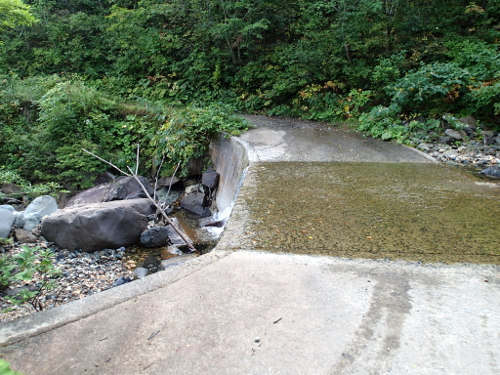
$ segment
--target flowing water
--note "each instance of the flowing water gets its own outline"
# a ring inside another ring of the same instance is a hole
[[[440,165],[408,163],[327,163],[279,162],[255,164],[249,172],[248,182],[241,191],[240,198],[244,214],[240,219],[244,221],[241,239],[241,248],[347,257],[402,259],[426,262],[447,262],[500,263],[500,185],[482,180],[471,174]]]

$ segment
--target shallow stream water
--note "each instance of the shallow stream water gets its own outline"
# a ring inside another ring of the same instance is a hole
[[[500,264],[500,184],[482,180],[474,175],[441,165],[409,163],[327,163],[280,162],[255,164],[249,172],[249,182],[239,194],[246,213],[244,229],[241,239],[242,248],[272,251],[327,255],[347,257],[402,259],[427,262],[463,262]]]

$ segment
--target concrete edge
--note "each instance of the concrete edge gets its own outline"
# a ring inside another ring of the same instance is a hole
[[[242,139],[242,138],[238,136],[234,136],[230,138],[232,139],[237,143],[243,147],[247,154],[247,157],[249,165],[260,162],[260,159],[257,153],[252,145]]]
[[[107,309],[131,299],[155,290],[180,280],[231,254],[233,252],[214,249],[212,252],[193,259],[188,260],[184,263],[165,271],[161,271],[139,280],[108,289],[102,292],[43,311],[8,322],[0,327],[0,346],[8,345],[22,340],[26,338],[38,335]]]
[[[439,164],[439,161],[435,158],[428,154],[416,148],[405,145],[402,145],[402,146],[411,150],[416,153],[425,158],[431,162],[435,164]]]

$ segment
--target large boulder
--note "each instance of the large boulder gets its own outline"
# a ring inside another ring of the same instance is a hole
[[[0,208],[0,237],[5,238],[7,238],[9,234],[10,233],[15,220],[15,208],[9,205],[1,205]]]
[[[111,182],[98,185],[90,189],[84,191],[71,198],[65,206],[69,207],[77,205],[112,201],[119,200],[124,200],[141,198],[145,198],[146,195],[141,187],[134,177],[119,177],[119,178]],[[153,194],[153,189],[147,179],[143,177],[139,177],[141,182],[152,197]]]
[[[148,198],[95,203],[83,206],[75,206],[62,209],[47,217],[42,221],[41,234],[48,240],[54,242],[61,248],[74,249],[80,249],[89,252],[107,248],[118,248],[122,246],[129,246],[139,242],[141,233],[147,228],[148,222],[147,216],[155,212]]]
[[[48,195],[44,195],[36,198],[29,204],[24,212],[24,224],[23,229],[27,231],[31,231],[40,224],[43,217],[52,214],[58,210],[57,202],[54,198]]]

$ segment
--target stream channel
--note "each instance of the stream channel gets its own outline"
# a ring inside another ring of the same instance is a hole
[[[336,128],[326,128],[321,124],[297,120],[275,119],[259,116],[246,116],[255,127],[238,138],[225,139],[221,138],[211,146],[212,159],[221,179],[217,197],[220,215],[213,220],[221,220],[225,223],[231,211],[231,216],[218,248],[232,250],[252,250],[336,256],[341,257],[454,263],[459,262],[500,264],[500,182],[482,178],[475,172],[462,168],[433,163],[421,153],[409,148],[388,142],[364,138],[358,134]],[[202,253],[210,251],[217,241],[222,229],[203,247]]]

